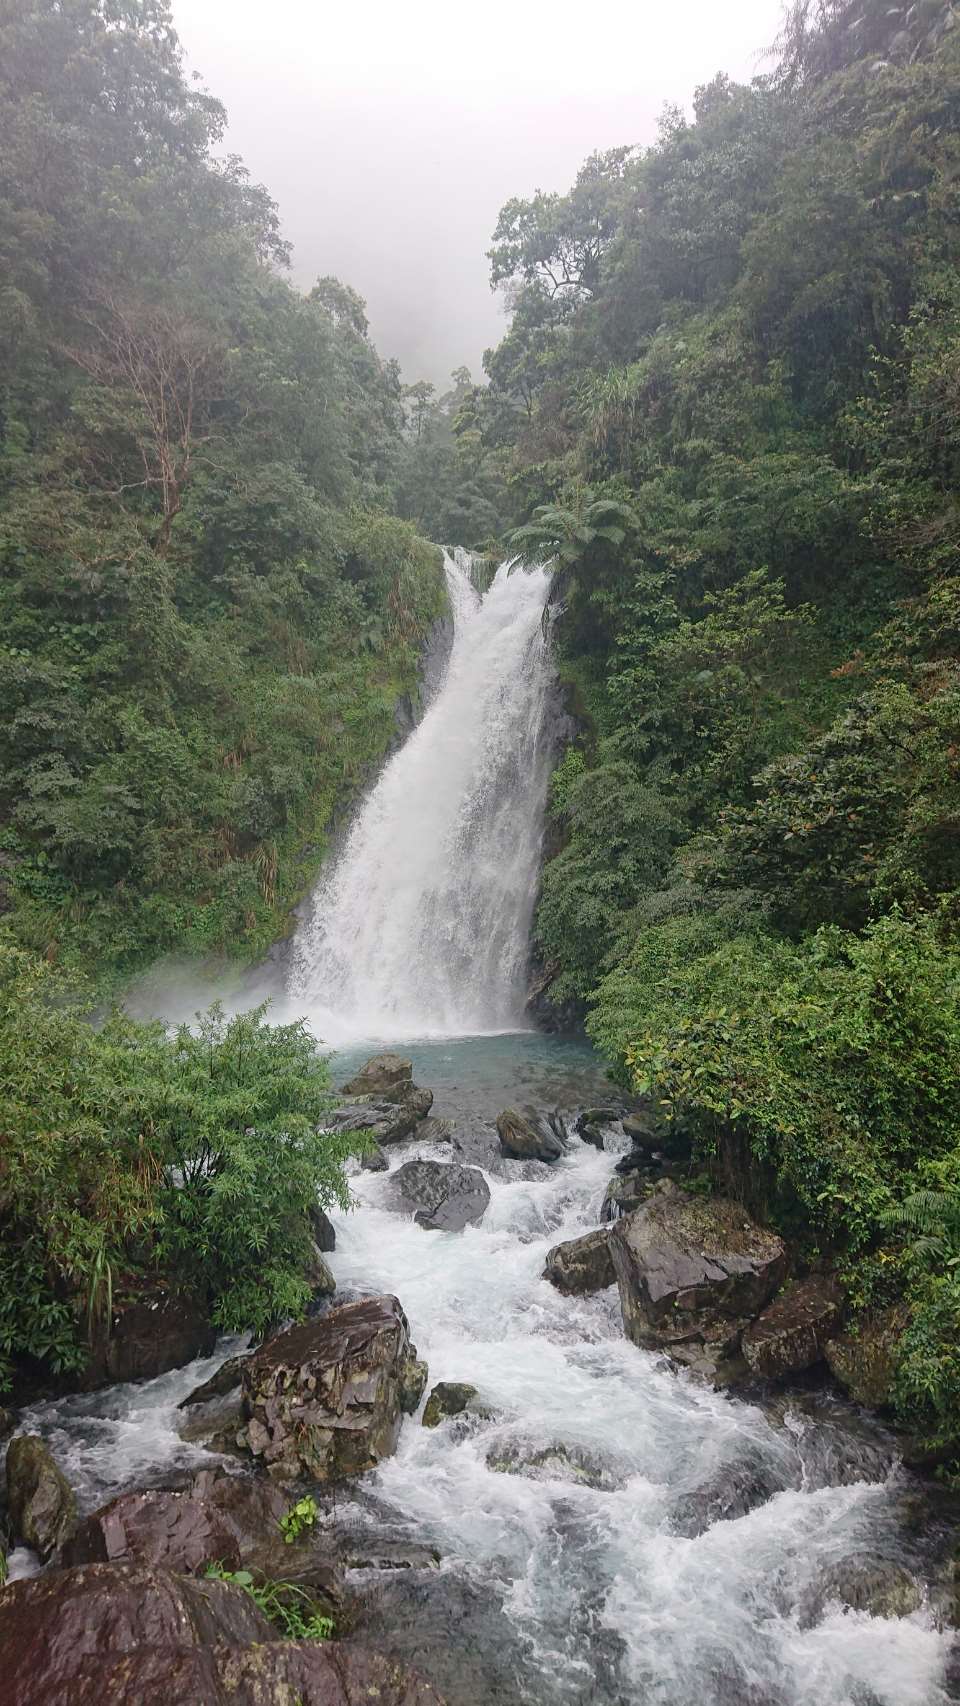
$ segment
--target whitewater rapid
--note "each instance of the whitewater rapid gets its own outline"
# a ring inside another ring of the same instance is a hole
[[[540,865],[543,809],[553,749],[548,714],[552,676],[544,616],[550,585],[549,570],[504,563],[483,596],[474,587],[466,553],[444,556],[455,634],[440,689],[412,734],[387,765],[364,802],[333,870],[318,889],[294,945],[289,1001],[324,1042],[477,1034],[508,1030],[522,1024],[531,917]]]

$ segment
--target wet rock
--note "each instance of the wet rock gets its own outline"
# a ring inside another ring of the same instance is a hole
[[[14,1584],[0,1596],[0,1642],[3,1648],[5,1684],[17,1706],[125,1706],[214,1706],[339,1706],[442,1706],[434,1690],[393,1661],[335,1642],[321,1644],[281,1641],[249,1595],[241,1587],[215,1580],[198,1580],[140,1566],[102,1565],[82,1566]]]
[[[0,1405],[0,1440],[7,1438],[13,1431],[16,1424],[16,1417],[14,1412]]]
[[[787,1258],[781,1239],[754,1223],[740,1205],[724,1198],[702,1199],[684,1192],[665,1180],[643,1206],[612,1224],[609,1246],[618,1281],[625,1332],[637,1345],[662,1349],[705,1374],[717,1375],[736,1353],[742,1332],[786,1276]]]
[[[622,1121],[623,1133],[629,1138],[634,1149],[643,1153],[647,1153],[661,1146],[662,1130],[649,1114],[630,1115]]]
[[[369,1059],[342,1088],[342,1093],[347,1096],[374,1097],[386,1102],[402,1102],[413,1088],[412,1061],[394,1052],[383,1052]]]
[[[556,1442],[544,1448],[535,1448],[514,1444],[504,1444],[491,1449],[486,1458],[487,1467],[495,1472],[528,1477],[541,1480],[565,1480],[603,1491],[614,1491],[622,1480],[607,1467],[576,1446]]]
[[[6,1484],[10,1526],[14,1536],[33,1549],[44,1560],[49,1559],[73,1532],[76,1524],[76,1499],[70,1484],[43,1441],[36,1435],[19,1435],[9,1443],[6,1461]]]
[[[389,1167],[388,1157],[375,1141],[371,1147],[361,1156],[360,1165],[362,1170],[377,1172],[387,1171]]]
[[[361,1541],[351,1547],[341,1548],[341,1560],[345,1570],[355,1570],[386,1571],[416,1569],[436,1569],[441,1561],[442,1554],[434,1547],[404,1540],[392,1541],[388,1538],[376,1537],[365,1542]]]
[[[891,1405],[896,1366],[896,1357],[900,1342],[909,1320],[909,1313],[904,1305],[898,1304],[859,1321],[849,1330],[832,1338],[825,1347],[824,1354],[832,1374],[856,1402],[871,1408],[883,1408]]]
[[[417,1140],[421,1142],[438,1144],[451,1142],[454,1134],[454,1123],[448,1120],[432,1116],[424,1119],[419,1123],[415,1133]]]
[[[800,1485],[799,1464],[791,1464],[792,1474],[783,1463],[757,1455],[749,1460],[725,1465],[699,1485],[678,1498],[671,1511],[671,1527],[675,1533],[692,1539],[704,1533],[717,1522],[735,1520],[764,1504],[787,1487]]]
[[[400,1384],[400,1403],[402,1412],[407,1415],[414,1415],[425,1392],[429,1374],[428,1365],[424,1359],[411,1356],[403,1365]]]
[[[189,1574],[200,1573],[214,1560],[229,1570],[248,1569],[256,1580],[282,1580],[296,1590],[303,1606],[308,1602],[320,1615],[342,1617],[346,1601],[342,1575],[332,1538],[322,1527],[308,1529],[292,1547],[286,1543],[279,1525],[289,1506],[289,1496],[268,1480],[204,1470],[186,1490],[125,1493],[86,1519],[62,1553],[63,1564],[109,1563],[147,1565]]]
[[[109,1336],[95,1346],[82,1384],[88,1387],[150,1379],[213,1352],[217,1336],[204,1305],[196,1298],[172,1288],[160,1279],[139,1289],[137,1293],[115,1298]]]
[[[416,1357],[403,1311],[396,1297],[383,1296],[343,1305],[275,1337],[246,1361],[242,1375],[248,1449],[274,1476],[290,1479],[303,1472],[322,1482],[362,1473],[395,1450],[400,1428],[406,1365]]]
[[[238,1448],[238,1436],[245,1420],[239,1384],[231,1392],[190,1408],[178,1426],[179,1436],[187,1443],[201,1445],[213,1452],[224,1454],[235,1454]]]
[[[325,1211],[316,1204],[312,1204],[308,1211],[308,1216],[314,1241],[320,1251],[324,1254],[332,1253],[335,1249],[336,1243],[335,1229]]]
[[[436,1427],[444,1419],[462,1414],[478,1396],[476,1387],[467,1383],[451,1382],[439,1382],[432,1390],[424,1410],[422,1425],[429,1428]]]
[[[808,1627],[821,1619],[827,1606],[832,1602],[881,1618],[900,1618],[909,1616],[921,1608],[922,1592],[909,1571],[893,1560],[880,1558],[865,1563],[858,1560],[849,1560],[833,1565],[825,1571],[799,1611],[801,1626]]]
[[[305,1277],[311,1289],[311,1295],[315,1299],[333,1296],[336,1291],[336,1281],[329,1266],[317,1245],[313,1244],[305,1272]]]
[[[603,1224],[607,1224],[636,1209],[653,1193],[654,1185],[648,1169],[644,1168],[621,1172],[618,1167],[608,1185],[601,1205],[599,1217]]]
[[[389,1203],[400,1213],[411,1214],[418,1225],[430,1230],[457,1231],[481,1219],[490,1201],[489,1187],[480,1170],[459,1164],[420,1159],[406,1163],[395,1172],[390,1180]]]
[[[180,1402],[178,1409],[187,1409],[193,1406],[206,1404],[212,1399],[225,1396],[239,1387],[244,1363],[251,1352],[244,1352],[226,1360],[216,1372],[205,1382],[193,1389]]]
[[[532,1120],[512,1109],[506,1109],[497,1116],[496,1125],[503,1154],[518,1159],[534,1159],[547,1162],[554,1162],[564,1154],[564,1146],[561,1140],[545,1121],[534,1124]]]
[[[575,1121],[574,1130],[581,1140],[601,1150],[605,1147],[604,1139],[611,1128],[619,1127],[623,1109],[611,1107],[588,1109],[581,1113]]]
[[[326,1128],[335,1132],[356,1131],[365,1133],[372,1143],[380,1145],[397,1143],[412,1136],[423,1118],[428,1114],[432,1099],[430,1091],[416,1092],[416,1097],[405,1103],[397,1104],[381,1101],[350,1104],[326,1116]]]
[[[248,1475],[229,1475],[215,1471],[202,1471],[187,1489],[131,1492],[121,1495],[84,1519],[61,1552],[65,1566],[95,1563],[136,1563],[192,1574],[216,1559],[231,1571],[247,1564],[264,1539],[275,1534],[288,1505],[288,1496],[271,1482]]]
[[[567,1241],[553,1247],[547,1254],[543,1275],[560,1291],[567,1294],[580,1294],[592,1292],[615,1284],[617,1278],[609,1248],[610,1232],[606,1227],[576,1239]]]
[[[199,1581],[143,1566],[95,1564],[52,1572],[8,1585],[0,1595],[0,1641],[6,1697],[20,1706],[84,1705],[125,1706],[135,1699],[140,1706],[145,1698],[118,1664],[119,1656],[146,1649],[164,1653],[168,1665],[186,1649],[210,1648],[217,1642],[229,1647],[271,1640],[275,1632],[243,1588],[217,1581]],[[172,1691],[176,1669],[170,1671],[168,1695],[152,1694],[148,1699],[191,1702],[219,1698],[208,1692],[190,1696]]]
[[[821,1360],[828,1340],[840,1324],[843,1300],[835,1283],[828,1276],[812,1275],[781,1292],[743,1333],[741,1344],[742,1353],[752,1373],[763,1378],[776,1379],[804,1371]]]
[[[363,1640],[427,1677],[451,1706],[513,1706],[519,1699],[542,1699],[543,1677],[532,1658],[528,1663],[517,1643],[505,1637],[509,1626],[503,1610],[503,1591],[490,1582],[477,1580],[459,1571],[426,1567],[382,1572],[375,1577],[363,1614]],[[527,1668],[521,1682],[517,1668],[527,1662]]]

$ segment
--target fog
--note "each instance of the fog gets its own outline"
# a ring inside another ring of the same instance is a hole
[[[675,8],[652,0],[603,0],[573,6],[568,0],[500,0],[467,9],[435,0],[326,5],[315,0],[173,0],[173,15],[192,71],[225,103],[230,118],[227,142],[278,201],[285,233],[294,246],[293,277],[306,287],[320,274],[334,273],[357,288],[368,302],[372,334],[382,353],[399,357],[407,380],[427,378],[441,384],[464,361],[479,377],[482,352],[503,334],[503,304],[489,289],[486,252],[500,207],[510,196],[569,187],[582,160],[595,149],[655,140],[658,115],[667,101],[689,108],[694,89],[721,69],[744,81],[767,68],[763,52],[779,32],[781,0],[689,0]]]

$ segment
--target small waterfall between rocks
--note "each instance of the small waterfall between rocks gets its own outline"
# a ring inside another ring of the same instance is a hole
[[[460,552],[444,556],[455,630],[445,677],[420,723],[387,765],[363,805],[331,874],[320,886],[295,944],[290,999],[324,1042],[490,1033],[522,1026],[529,932],[541,850],[542,812],[551,760],[549,720],[551,673],[544,615],[550,584],[549,570],[504,563],[483,596],[472,585],[468,555]]]

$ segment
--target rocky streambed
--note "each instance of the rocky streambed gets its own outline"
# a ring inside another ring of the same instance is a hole
[[[903,1465],[897,1440],[831,1382],[823,1356],[858,1377],[829,1275],[791,1273],[790,1253],[733,1204],[693,1197],[639,1113],[613,1101],[590,1059],[551,1040],[481,1039],[415,1050],[417,1078],[438,1093],[415,1092],[398,1064],[348,1078],[343,1121],[364,1118],[378,1146],[353,1180],[359,1210],[316,1229],[338,1291],[318,1297],[316,1318],[252,1351],[239,1344],[160,1379],[35,1407],[17,1418],[11,1485],[13,1525],[53,1566],[0,1593],[0,1636],[21,1679],[15,1699],[277,1702],[434,1701],[467,1706],[506,1701],[723,1706],[931,1706],[959,1696],[952,1677],[953,1505]],[[312,1615],[333,1618],[339,1639],[316,1646],[279,1639],[242,1588],[204,1576],[211,1559],[254,1580],[283,1580]],[[308,1494],[316,1514],[289,1543],[281,1526],[293,1502]],[[73,1489],[65,1487],[23,1435],[40,1437]],[[38,1565],[18,1550],[14,1573]]]

